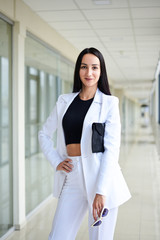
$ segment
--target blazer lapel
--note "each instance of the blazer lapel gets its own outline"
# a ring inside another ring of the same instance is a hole
[[[64,96],[64,99],[63,97],[64,103],[63,102],[64,105],[62,109],[61,120],[60,118],[61,122],[68,108],[74,99],[79,93],[80,92],[75,92],[77,93],[73,93],[67,96],[67,100]]]
[[[87,156],[91,154],[91,136],[92,130],[91,132],[92,127],[92,123],[95,122],[99,122],[100,118],[101,109],[102,101],[102,94],[98,88],[97,90],[94,99],[85,117],[83,124],[82,134],[81,141],[81,152],[83,156]]]

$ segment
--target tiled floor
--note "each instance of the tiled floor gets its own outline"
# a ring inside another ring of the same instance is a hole
[[[137,133],[135,141],[133,141],[129,151],[126,152],[124,145],[122,148],[120,158],[120,163],[122,170],[132,194],[132,199],[119,208],[118,220],[114,240],[160,240],[160,173],[160,163],[151,129],[150,127],[142,127]],[[35,216],[30,219],[27,225],[23,229],[12,234],[7,240],[46,240],[51,227],[51,224],[57,202],[51,198],[46,206]],[[88,240],[87,223],[87,215],[83,222],[77,237],[76,240]]]

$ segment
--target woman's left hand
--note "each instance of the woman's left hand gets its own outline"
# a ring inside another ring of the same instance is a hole
[[[96,194],[96,195],[93,202],[93,217],[96,222],[97,218],[97,214],[99,218],[100,216],[100,214],[105,204],[106,197],[104,195]]]

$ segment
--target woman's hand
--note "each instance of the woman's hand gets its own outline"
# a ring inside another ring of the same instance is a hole
[[[104,195],[96,194],[96,195],[93,202],[93,217],[96,222],[97,218],[97,214],[99,218],[100,216],[100,214],[105,204],[106,197]]]
[[[72,160],[67,158],[68,159],[66,159],[59,164],[56,169],[58,171],[62,170],[68,173],[72,171],[73,165],[71,164],[72,162]]]

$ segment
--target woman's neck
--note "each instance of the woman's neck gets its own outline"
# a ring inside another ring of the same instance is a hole
[[[92,89],[94,88],[82,88],[82,89],[79,95],[82,100],[86,100],[90,99],[94,97],[97,90],[97,86],[96,88]]]

